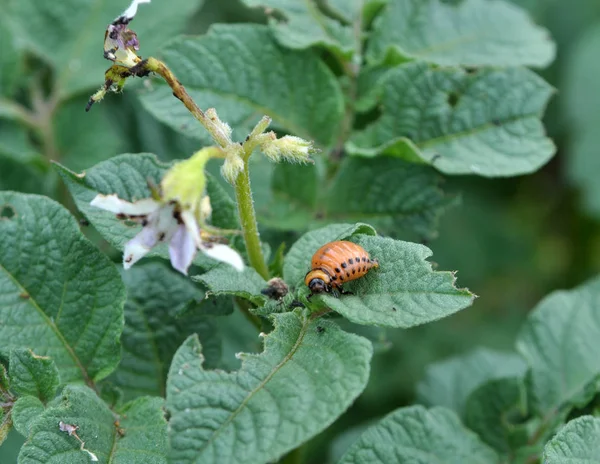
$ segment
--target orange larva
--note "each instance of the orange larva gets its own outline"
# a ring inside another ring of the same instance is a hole
[[[343,293],[341,286],[343,283],[357,279],[363,276],[373,267],[378,267],[378,260],[371,259],[367,251],[357,244],[347,241],[334,241],[323,246],[313,255],[311,265],[311,270],[306,274],[305,283],[310,289],[312,294],[327,292],[331,292],[337,290]]]

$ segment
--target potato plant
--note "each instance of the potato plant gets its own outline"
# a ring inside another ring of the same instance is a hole
[[[600,462],[599,374],[600,281],[595,277],[573,289],[549,293],[525,319],[510,352],[474,346],[468,352],[427,365],[412,402],[353,423],[345,419],[375,374],[383,384],[392,371],[371,373],[373,362],[391,348],[384,337],[469,311],[477,295],[457,282],[456,268],[439,269],[427,244],[437,236],[442,214],[453,215],[461,198],[443,182],[459,175],[491,180],[531,174],[548,163],[557,151],[541,120],[555,89],[538,73],[554,61],[557,48],[547,29],[535,23],[525,9],[507,0],[322,0],[242,0],[240,5],[265,20],[213,24],[204,33],[182,34],[202,2],[186,0],[81,1],[3,0],[0,21],[0,307],[0,444],[2,463],[138,463],[217,464],[304,463],[373,464],[410,463],[500,464]],[[354,244],[335,254],[331,269],[311,264],[316,250],[334,240]],[[309,289],[305,277],[310,270],[324,280]]]

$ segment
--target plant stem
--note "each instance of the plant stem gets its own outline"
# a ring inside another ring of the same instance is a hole
[[[244,156],[244,167],[243,171],[239,173],[235,183],[235,192],[237,203],[239,216],[249,261],[251,266],[265,279],[269,279],[269,273],[263,255],[261,246],[250,184],[248,159]]]
[[[149,57],[142,69],[159,74],[166,81],[173,91],[173,95],[181,101],[192,114],[206,129],[217,143],[224,149],[233,143],[228,135],[223,132],[198,106],[193,100],[179,81],[168,67],[162,61]]]

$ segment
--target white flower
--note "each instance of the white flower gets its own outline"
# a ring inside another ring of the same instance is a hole
[[[181,209],[177,202],[160,202],[151,198],[143,199],[133,203],[120,199],[115,194],[107,195],[98,194],[92,201],[90,205],[112,212],[122,219],[129,219],[143,225],[142,230],[131,240],[125,245],[123,262],[124,268],[128,269],[143,257],[157,244],[164,242],[169,244],[169,253],[172,267],[186,275],[198,249],[208,256],[216,260],[228,263],[240,272],[244,267],[242,257],[234,250],[227,245],[204,242],[201,237],[200,229],[192,211],[188,209]]]

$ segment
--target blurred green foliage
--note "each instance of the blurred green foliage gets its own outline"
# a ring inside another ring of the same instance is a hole
[[[559,91],[551,101],[543,123],[558,148],[558,155],[534,175],[494,180],[466,177],[445,178],[444,190],[458,195],[451,212],[442,216],[436,239],[431,239],[428,228],[423,234],[440,269],[459,269],[459,282],[481,296],[470,309],[430,325],[401,331],[348,326],[377,343],[369,385],[356,404],[329,429],[309,444],[309,462],[323,462],[337,434],[414,401],[416,384],[423,377],[426,364],[480,346],[499,349],[512,349],[518,329],[527,313],[542,296],[557,288],[571,288],[600,271],[600,155],[600,3],[596,0],[512,0],[528,9],[536,22],[549,28],[559,51],[553,65],[539,73]],[[49,162],[57,161],[77,172],[122,152],[154,152],[165,161],[188,156],[198,145],[145,113],[134,94],[143,82],[129,83],[123,96],[109,98],[86,115],[84,109],[88,95],[101,84],[102,71],[107,65],[99,51],[104,27],[119,9],[111,6],[89,15],[101,28],[93,28],[94,39],[80,44],[85,48],[76,52],[85,59],[83,68],[69,67],[69,53],[59,35],[47,41],[38,36],[34,54],[25,50],[39,25],[32,19],[37,12],[29,11],[19,23],[12,23],[2,12],[19,1],[0,0],[0,189],[45,194],[72,208],[74,204]],[[267,22],[261,12],[244,7],[238,0],[188,1],[183,19],[175,17],[149,47],[157,49],[162,41],[183,31],[202,34],[214,22]],[[241,319],[218,320],[225,340],[224,355],[231,364],[236,362],[230,355],[257,342],[240,329]],[[255,175],[257,209],[265,225],[278,201],[269,195],[270,171],[264,168]],[[297,209],[290,227],[266,230],[261,235],[275,247],[283,240],[290,245],[296,238],[297,223],[307,220]],[[21,439],[13,432],[0,450],[0,462],[12,463]],[[318,200],[308,193],[300,198],[312,207]],[[72,92],[64,91],[72,79],[79,86]],[[154,51],[145,48],[149,38],[144,37],[143,56]],[[87,234],[98,243],[98,236],[88,227]],[[111,250],[108,244],[99,241],[102,250]],[[400,231],[400,238],[415,238]]]

